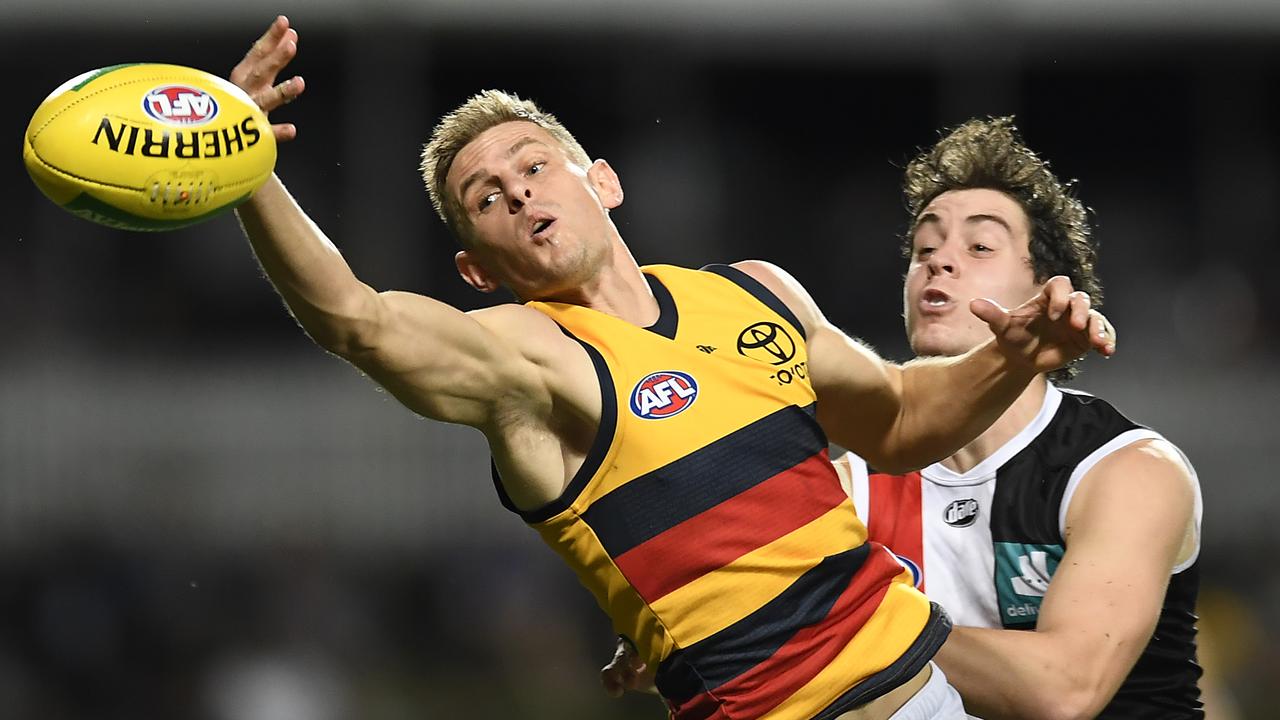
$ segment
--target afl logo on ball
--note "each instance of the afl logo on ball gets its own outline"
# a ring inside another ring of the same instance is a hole
[[[212,95],[195,87],[180,85],[169,85],[152,89],[143,99],[143,109],[149,116],[163,123],[178,126],[196,126],[205,124],[215,119],[218,114],[218,104]]]
[[[698,394],[698,386],[693,377],[685,373],[674,371],[662,371],[648,375],[638,382],[631,394],[630,407],[633,413],[640,418],[657,420],[671,417],[684,411],[694,403]]]
[[[976,499],[962,499],[950,503],[944,510],[944,521],[949,525],[955,527],[966,527],[972,525],[978,516],[979,508]]]

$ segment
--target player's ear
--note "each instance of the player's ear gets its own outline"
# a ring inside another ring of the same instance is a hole
[[[455,263],[463,280],[472,287],[482,292],[492,292],[498,289],[500,285],[477,260],[472,253],[467,250],[461,250],[455,254]]]
[[[624,195],[618,175],[606,160],[598,159],[587,169],[587,178],[596,192],[605,208],[614,209],[622,204]]]

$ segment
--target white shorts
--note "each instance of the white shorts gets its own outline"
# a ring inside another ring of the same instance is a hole
[[[890,717],[890,720],[967,720],[961,697],[954,687],[949,684],[943,671],[935,663],[930,662],[931,676],[924,686]]]

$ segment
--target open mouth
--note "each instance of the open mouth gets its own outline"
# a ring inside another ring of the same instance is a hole
[[[921,300],[923,304],[929,307],[944,307],[950,302],[951,298],[946,293],[936,289],[926,289],[922,295]]]
[[[536,236],[547,230],[556,221],[553,219],[544,219],[536,222],[532,225],[531,235]]]

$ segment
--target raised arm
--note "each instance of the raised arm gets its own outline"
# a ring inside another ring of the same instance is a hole
[[[757,260],[735,264],[779,296],[804,324],[808,339],[809,373],[818,395],[818,419],[831,440],[855,452],[886,473],[920,468],[956,451],[991,426],[1038,373],[1051,371],[1093,349],[1107,356],[1115,351],[1115,337],[1103,315],[1090,309],[1088,295],[1073,291],[1067,278],[1057,277],[1046,283],[1040,295],[1009,311],[987,300],[974,300],[970,310],[992,328],[996,338],[959,357],[914,360],[901,366],[886,361],[830,323],[801,284],[778,267]]]
[[[273,177],[236,211],[260,264],[298,322],[319,345],[357,365],[414,411],[431,418],[484,428],[493,422],[496,401],[525,397],[532,407],[549,405],[537,369],[503,338],[513,336],[500,330],[525,309],[513,306],[468,315],[433,299],[405,292],[378,292],[358,279],[332,242],[300,208],[277,177]],[[298,34],[283,16],[277,18],[231,73],[231,78],[269,113],[294,99],[306,88],[301,78],[295,76],[277,84],[275,80],[297,53]],[[290,140],[297,132],[291,124],[276,124],[272,126],[280,140]]]

